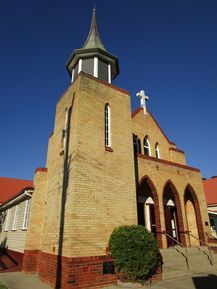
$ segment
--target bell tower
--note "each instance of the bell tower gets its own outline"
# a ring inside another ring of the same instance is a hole
[[[86,41],[83,47],[79,49],[75,49],[69,58],[66,64],[67,69],[71,78],[71,83],[75,80],[78,74],[82,71],[101,80],[111,83],[114,78],[119,74],[119,69],[118,58],[112,54],[107,51],[101,40],[97,24],[96,15],[96,10],[94,7],[93,11],[91,24],[89,33]]]

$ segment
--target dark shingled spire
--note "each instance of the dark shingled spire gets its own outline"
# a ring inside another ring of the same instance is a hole
[[[77,75],[82,71],[91,75],[97,78],[105,81],[111,83],[114,78],[119,74],[119,69],[118,58],[114,55],[107,51],[101,40],[98,29],[96,17],[96,10],[94,7],[93,11],[90,29],[87,39],[83,47],[79,49],[75,49],[69,58],[66,64],[66,67],[70,75],[72,83],[76,79]]]
[[[87,49],[92,48],[100,48],[106,51],[106,49],[103,44],[100,37],[97,24],[96,15],[96,10],[94,7],[93,11],[91,24],[89,33],[86,41],[83,47],[83,48]]]

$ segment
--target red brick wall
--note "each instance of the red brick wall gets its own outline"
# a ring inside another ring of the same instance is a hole
[[[54,255],[42,252],[41,251],[39,259],[38,270],[40,279],[50,284],[61,284],[61,289],[68,289],[73,288],[77,289],[94,288],[99,288],[117,283],[117,274],[107,274],[103,275],[103,261],[108,261],[113,260],[108,256],[84,257],[80,258],[76,258],[62,257],[58,260],[58,257]],[[62,263],[61,264],[62,274],[57,274],[58,261]]]
[[[37,272],[37,268],[39,253],[41,252],[38,250],[24,250],[24,254],[23,263],[22,271],[26,273]]]
[[[0,248],[0,273],[13,272],[20,271],[22,270],[23,258],[23,253],[21,253],[3,248]]]
[[[112,261],[112,258],[109,256],[100,256],[86,257],[76,258],[62,257],[58,258],[58,256],[35,250],[25,250],[23,269],[23,272],[38,272],[40,279],[45,282],[57,288],[66,289],[95,289],[104,287],[115,284],[117,283],[117,279],[120,277],[119,274],[103,274],[103,261]],[[161,279],[161,275],[162,271],[160,266],[157,271],[157,272],[152,278],[153,282]]]

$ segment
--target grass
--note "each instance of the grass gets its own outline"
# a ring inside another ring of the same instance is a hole
[[[4,286],[0,281],[0,289],[9,289],[5,286]]]

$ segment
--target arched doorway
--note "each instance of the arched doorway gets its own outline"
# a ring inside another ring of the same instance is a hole
[[[164,187],[163,194],[164,218],[165,216],[165,230],[167,234],[167,246],[170,247],[176,245],[178,241],[179,242],[185,245],[185,241],[182,216],[180,199],[177,191],[175,187],[172,183],[173,182],[168,181]]]
[[[160,248],[162,247],[162,243],[161,228],[159,216],[160,216],[159,211],[159,203],[157,193],[155,188],[151,180],[150,180],[147,176],[142,178],[140,182],[137,199],[138,222],[139,225],[143,225],[144,226],[156,236],[158,243],[158,244]]]
[[[190,185],[187,185],[185,191],[184,196],[184,200],[186,216],[186,221],[189,233],[188,238],[189,246],[199,246],[200,244],[200,240],[204,241],[204,236],[202,222],[199,204],[196,194],[193,189]]]

